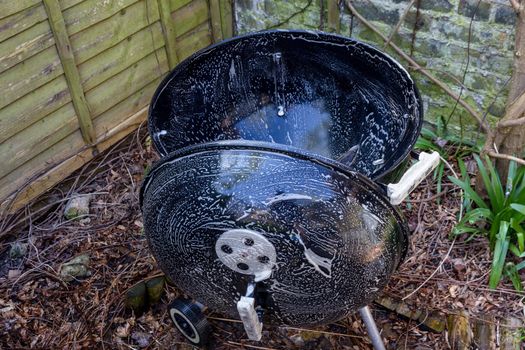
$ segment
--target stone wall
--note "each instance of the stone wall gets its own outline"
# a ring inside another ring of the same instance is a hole
[[[516,17],[507,0],[418,0],[409,12],[393,41],[433,74],[450,86],[456,93],[460,93],[465,69],[468,64],[461,93],[463,98],[492,122],[503,115],[512,67],[514,39],[514,26]],[[326,31],[326,2],[335,0],[299,0],[281,1],[259,0],[235,0],[235,8],[237,33],[243,33],[270,28],[300,28]],[[469,130],[475,129],[475,124],[461,106],[455,107],[455,101],[417,72],[411,71],[417,82],[423,97],[427,120],[433,121],[441,117],[448,119],[452,114],[451,123],[458,130],[460,122]],[[409,0],[351,0],[359,12],[388,37],[411,1]],[[340,0],[340,33],[372,44],[382,49],[385,45],[379,37],[350,14],[344,2]],[[407,62],[400,59],[401,63],[407,68]],[[397,56],[387,49],[387,53]]]

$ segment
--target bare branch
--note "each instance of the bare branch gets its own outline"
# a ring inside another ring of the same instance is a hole
[[[506,117],[514,118],[518,118],[525,114],[525,90],[523,93],[516,98],[507,106]]]
[[[519,0],[509,0],[510,4],[516,13],[519,13],[520,11],[520,5],[518,1]]]
[[[411,0],[411,1],[407,6],[405,10],[397,23],[395,27],[388,38],[389,39],[385,42],[384,49],[386,49],[389,45],[395,35],[398,31],[400,27],[405,20],[407,15],[408,15],[409,11],[414,4],[416,0]]]
[[[525,160],[511,155],[498,153],[494,151],[490,151],[489,150],[488,155],[494,158],[505,159],[505,160],[514,161],[522,165],[525,165]]]
[[[492,134],[492,132],[489,126],[475,110],[455,93],[444,83],[432,75],[397,46],[393,43],[389,41],[389,46],[393,48],[395,52],[408,62],[418,71],[439,87],[452,98],[458,101],[458,103],[474,117],[481,128],[487,135]],[[356,10],[349,0],[345,0],[345,2],[350,11],[366,26],[378,35],[386,42],[388,38],[358,12]]]
[[[525,124],[525,117],[521,117],[523,118],[514,119],[510,120],[500,121],[497,125],[498,128],[503,128],[516,126],[520,126]]]
[[[276,24],[274,24],[268,27],[267,29],[272,29],[277,28],[285,24],[288,24],[289,21],[295,17],[302,14],[312,5],[313,1],[314,0],[309,0],[307,4],[302,8],[298,11],[292,14],[288,17],[282,21]]]

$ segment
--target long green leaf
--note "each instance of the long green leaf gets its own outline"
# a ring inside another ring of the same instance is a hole
[[[476,208],[466,213],[463,217],[458,224],[458,226],[462,226],[468,224],[472,224],[470,225],[477,223],[482,220],[490,223],[493,219],[494,218],[493,214],[491,210],[486,208]]]
[[[525,268],[525,261],[520,262],[517,266],[516,264],[516,270],[518,270],[518,271],[522,269],[523,268]]]
[[[521,225],[521,224],[523,221],[523,216],[522,216],[519,214],[511,218],[510,223],[511,223],[511,227],[517,232],[519,232],[525,234],[525,230]]]
[[[457,158],[458,164],[460,171],[463,180],[466,181],[469,179],[467,168],[462,158]],[[472,205],[473,201],[470,197],[464,195],[463,198],[464,198],[463,203],[463,209],[468,212],[468,211],[472,209]],[[469,181],[465,183],[470,186],[470,181]]]
[[[460,171],[461,174],[463,179],[467,179],[469,176],[468,177],[468,172],[465,164],[463,160],[464,159],[458,158],[458,164]]]
[[[500,225],[502,221],[500,213],[497,213],[494,217],[491,226],[489,230],[489,246],[491,250],[494,250],[497,239],[498,232],[499,232],[501,228]]]
[[[514,288],[518,291],[523,291],[523,287],[520,276],[518,270],[515,265],[511,262],[510,262],[505,265],[505,275],[510,279],[513,284]]]
[[[494,194],[494,202],[493,207],[497,212],[503,208],[505,200],[505,195],[503,187],[500,180],[500,177],[492,162],[488,156],[485,157],[485,162],[489,171],[492,189]]]
[[[499,225],[498,235],[498,239],[503,240],[509,238],[509,231],[510,223],[506,221],[501,221]]]
[[[472,235],[482,234],[483,232],[479,229],[478,228],[461,225],[458,225],[453,228],[452,233],[454,235],[459,235],[463,234],[468,233]]]
[[[486,189],[491,205],[492,209],[497,212],[497,211],[501,210],[503,203],[503,196],[499,197],[499,191],[495,183],[493,178],[498,176],[492,166],[491,160],[487,160],[485,165],[478,155],[474,154],[474,158],[478,166],[478,170],[480,174]],[[486,171],[488,167],[489,172]],[[490,171],[490,176],[488,175]]]
[[[474,157],[478,167],[478,170],[480,174],[486,190],[490,200],[492,201],[494,197],[494,195],[489,176],[488,175],[487,170],[485,166],[478,155],[475,154]]]
[[[509,196],[509,202],[525,204],[525,166],[521,166],[516,172],[513,183],[513,189]]]
[[[437,139],[438,137],[438,135],[428,128],[424,127],[421,130],[421,135],[429,139]]]
[[[436,170],[438,171],[437,176],[437,185],[436,189],[437,193],[441,193],[442,189],[442,181],[444,172],[445,164],[442,162],[441,161],[437,169]],[[438,198],[437,201],[438,204],[442,203],[441,202],[441,198]]]
[[[509,163],[509,167],[507,176],[506,191],[506,198],[508,198],[514,187],[514,183],[516,176],[517,167],[517,163],[514,161],[510,161]]]
[[[516,203],[512,203],[511,202],[510,207],[520,213],[525,215],[525,205],[520,204]]]
[[[509,245],[509,251],[510,251],[518,258],[523,258],[525,257],[525,253],[524,252],[520,252],[519,248],[515,245],[511,243]]]
[[[470,180],[467,178],[466,180],[462,181],[454,177],[448,175],[448,179],[463,190],[464,190],[465,194],[478,205],[478,207],[484,208],[488,208],[487,204],[483,201],[479,195],[474,191],[470,185]]]
[[[495,245],[491,271],[489,279],[489,287],[494,290],[500,282],[505,261],[509,245],[509,240],[507,236],[509,226],[509,222],[502,221],[499,227],[499,231],[497,237],[496,245]]]
[[[415,147],[414,145],[415,148],[423,150],[440,151],[440,149],[432,142],[428,140],[423,138],[419,138],[416,142]]]

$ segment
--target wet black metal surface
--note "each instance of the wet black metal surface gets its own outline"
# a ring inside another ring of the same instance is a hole
[[[252,34],[227,41],[203,50],[182,63],[169,75],[159,87],[151,105],[149,127],[157,150],[164,156],[170,152],[189,145],[227,139],[245,139],[283,144],[306,150],[341,162],[375,180],[391,171],[405,159],[416,141],[422,123],[422,107],[416,87],[406,71],[390,57],[367,45],[340,36],[300,31],[271,31]]]
[[[143,185],[141,195],[145,229],[153,253],[162,269],[182,290],[211,308],[234,318],[238,317],[235,305],[253,277],[233,271],[219,260],[215,251],[215,245],[219,236],[228,230],[242,228],[260,233],[274,245],[278,258],[269,278],[257,284],[257,300],[264,306],[267,321],[292,325],[319,324],[334,321],[372,301],[383,287],[403,257],[407,244],[407,229],[400,213],[388,203],[380,188],[362,175],[348,171],[336,162],[304,152],[293,152],[291,147],[246,141],[230,141],[190,147],[164,158],[152,169]]]

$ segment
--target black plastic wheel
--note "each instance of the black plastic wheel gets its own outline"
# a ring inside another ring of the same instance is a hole
[[[202,347],[208,344],[211,333],[211,327],[202,312],[199,306],[191,301],[186,299],[176,299],[169,305],[168,310],[170,316],[176,327],[189,342],[196,346]]]

